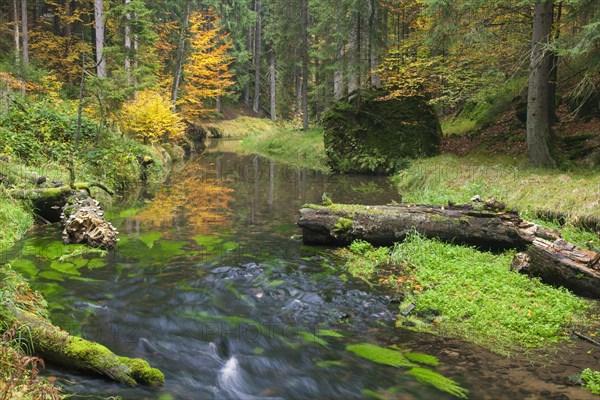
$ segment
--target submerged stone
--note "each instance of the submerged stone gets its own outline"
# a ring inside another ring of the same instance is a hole
[[[325,149],[330,167],[336,172],[350,173],[388,174],[406,166],[409,159],[438,154],[442,133],[439,121],[432,107],[427,103],[425,98],[420,96],[397,98],[388,98],[386,92],[370,90],[358,92],[351,100],[336,102],[323,118]]]

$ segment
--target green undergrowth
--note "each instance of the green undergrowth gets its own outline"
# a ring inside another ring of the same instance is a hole
[[[274,130],[270,130],[246,137],[241,146],[252,152],[275,160],[284,163],[299,167],[308,168],[324,171],[328,171],[325,158],[323,139],[323,132],[321,128],[312,128],[307,133],[291,126],[284,126]]]
[[[478,93],[464,105],[459,114],[451,118],[442,121],[442,130],[445,136],[462,135],[473,132],[486,127],[495,122],[500,116],[514,107],[514,99],[521,94],[525,92],[526,84],[526,76],[514,78],[502,85],[486,87]]]
[[[267,119],[244,116],[239,116],[234,119],[216,121],[207,125],[216,127],[223,133],[223,137],[228,138],[242,138],[255,135],[276,133],[279,129],[280,126]]]
[[[4,251],[14,244],[14,242],[23,236],[33,223],[33,218],[31,213],[27,206],[0,193],[0,252]]]
[[[583,380],[584,387],[588,389],[591,393],[596,395],[600,395],[600,371],[593,370],[589,368],[583,370],[581,377],[582,382]]]
[[[407,310],[411,303],[416,307],[406,317],[401,316],[398,323],[415,330],[464,339],[482,346],[502,355],[509,355],[525,349],[543,348],[568,338],[568,326],[575,324],[586,324],[586,315],[590,309],[590,303],[561,288],[557,289],[510,270],[514,253],[510,251],[499,255],[479,251],[470,247],[453,245],[423,238],[416,234],[411,234],[404,243],[397,244],[393,249],[371,247],[363,242],[353,244],[346,253],[347,267],[352,274],[386,286],[399,292],[405,299],[400,309]]]
[[[393,178],[405,202],[443,205],[451,201],[457,203],[470,203],[470,199],[475,195],[479,195],[483,198],[492,197],[520,210],[524,215],[531,214],[538,210],[549,210],[566,214],[573,218],[582,215],[600,216],[600,170],[588,170],[578,169],[566,172],[558,170],[540,169],[529,167],[526,160],[517,160],[506,157],[495,157],[476,155],[461,157],[445,154],[432,158],[415,160],[407,169],[396,174]]]

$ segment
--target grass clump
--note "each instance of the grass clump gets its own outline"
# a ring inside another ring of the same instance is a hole
[[[591,370],[589,367],[583,370],[581,377],[582,382],[583,380],[584,385],[591,393],[596,395],[600,395],[600,371]]]
[[[589,309],[589,303],[562,288],[554,288],[510,270],[513,252],[496,255],[464,246],[457,246],[423,238],[413,233],[404,243],[396,245],[391,255],[392,263],[409,263],[415,267],[413,271],[415,281],[425,289],[417,294],[415,299],[416,311],[426,313],[434,310],[440,315],[430,324],[417,324],[415,329],[463,338],[503,355],[522,349],[543,347],[567,338],[565,327],[578,321]]]
[[[289,164],[298,167],[309,168],[324,171],[329,171],[326,164],[322,129],[318,127],[313,128],[306,132],[296,129],[289,125],[279,127],[279,129],[269,130],[248,137],[242,142],[242,146],[248,150],[283,163]]]
[[[14,244],[15,241],[21,238],[33,223],[33,218],[31,212],[21,203],[11,198],[0,193],[0,252],[4,251]]]
[[[591,215],[600,216],[600,170],[575,170],[568,172],[558,170],[540,169],[529,167],[526,160],[517,160],[504,157],[496,157],[473,155],[462,158],[454,155],[445,154],[431,158],[415,160],[410,167],[396,174],[393,179],[406,202],[444,205],[450,200],[456,203],[470,203],[470,199],[477,194],[485,198],[491,196],[527,214],[540,209],[545,209],[565,213],[572,217],[580,215]]]
[[[351,275],[367,281],[370,281],[379,269],[384,268],[389,262],[390,249],[386,247],[382,247],[376,248],[366,241],[360,240],[354,240],[348,248],[336,250],[337,255],[346,260],[346,267]]]

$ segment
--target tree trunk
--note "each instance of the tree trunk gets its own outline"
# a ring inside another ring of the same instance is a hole
[[[338,101],[342,99],[344,95],[344,79],[343,70],[344,50],[344,46],[340,45],[337,52],[336,57],[336,70],[334,71],[333,84],[334,100]]]
[[[277,120],[276,113],[276,59],[275,52],[273,48],[271,48],[270,55],[270,114],[272,122]]]
[[[308,131],[309,124],[308,123],[308,93],[309,71],[309,58],[308,35],[308,0],[303,0],[302,5],[302,39],[303,43],[302,50],[302,76],[303,80],[302,91],[302,103],[303,125],[303,130]]]
[[[254,95],[253,110],[256,113],[258,113],[260,109],[260,83],[261,79],[260,68],[261,57],[262,47],[262,31],[261,8],[261,0],[256,0],[255,7],[256,18],[255,35],[254,55],[255,67]]]
[[[557,121],[556,108],[556,95],[557,91],[558,69],[558,55],[554,50],[551,53],[549,85],[548,106],[549,117],[551,125]],[[562,1],[559,1],[554,24],[553,42],[557,42],[560,38],[560,27],[562,16],[562,9],[563,5]]]
[[[177,51],[177,60],[176,65],[174,71],[173,83],[172,88],[171,99],[174,106],[176,105],[178,98],[178,92],[181,80],[182,73],[185,54],[185,48],[186,38],[188,34],[190,13],[191,9],[191,3],[188,1],[186,4],[186,8],[180,35]]]
[[[96,53],[97,75],[100,78],[106,78],[106,61],[103,54],[105,26],[103,3],[103,0],[94,0],[95,29],[95,43]]]
[[[0,319],[3,323],[0,327],[0,333],[10,329],[15,329],[23,338],[29,349],[46,361],[60,365],[71,370],[80,370],[103,376],[115,381],[131,386],[141,384],[159,386],[164,384],[164,376],[160,370],[151,367],[145,360],[118,356],[104,346],[75,336],[71,336],[68,332],[54,325],[49,321],[47,309],[40,302],[39,297],[27,290],[27,285],[20,276],[12,273],[11,282],[20,281],[18,287],[11,287],[6,292],[7,296],[0,300]],[[0,281],[0,289],[4,289]]]
[[[127,84],[130,87],[132,83],[131,76],[131,28],[131,16],[130,12],[126,12],[125,19],[126,17],[126,22],[124,30],[124,43],[125,55],[124,66],[126,74]],[[125,7],[130,4],[131,0],[124,0]]]
[[[62,234],[64,244],[84,244],[96,248],[111,249],[117,246],[117,232],[113,226],[105,220],[103,211],[98,202],[83,192],[70,197],[67,203],[63,208],[62,216],[62,220],[64,227]]]
[[[549,82],[551,65],[551,54],[547,49],[550,37],[553,17],[553,1],[546,1],[538,0],[535,4],[532,35],[532,46],[528,92],[527,115],[527,141],[531,160],[534,166],[545,167],[556,167],[556,163],[553,158],[550,151],[551,131],[551,125],[549,107],[550,86]]]
[[[22,37],[23,59],[23,67],[27,67],[29,63],[29,49],[28,44],[29,40],[28,33],[28,22],[27,1],[25,0],[21,0],[21,4],[22,8],[21,7],[22,30]]]
[[[15,65],[19,68],[21,63],[20,44],[19,16],[18,9],[17,0],[13,0],[14,25],[13,36],[15,47]]]
[[[444,207],[423,205],[410,205],[364,206],[335,204],[331,207],[311,205],[300,210],[301,215],[298,224],[302,229],[304,243],[309,244],[334,245],[347,245],[357,239],[365,240],[375,245],[389,246],[402,241],[411,232],[415,231],[426,237],[453,243],[473,245],[483,249],[500,250],[514,248],[523,249],[538,237],[554,239],[559,237],[558,232],[540,227],[522,220],[516,212],[475,209],[471,206],[448,206]]]
[[[352,18],[350,35],[348,49],[348,95],[359,89],[360,84],[359,81],[360,67],[359,63],[360,59],[360,44],[359,46],[360,40],[360,13],[354,12]]]
[[[579,295],[595,298],[600,298],[600,254],[579,248],[561,239],[550,241],[537,238],[526,252],[517,254],[513,261],[512,268],[517,271],[531,276],[538,277],[545,283],[556,286],[562,286]]]

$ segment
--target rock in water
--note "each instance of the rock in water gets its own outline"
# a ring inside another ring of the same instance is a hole
[[[117,233],[114,227],[110,223],[105,220],[103,211],[98,201],[90,197],[84,192],[80,192],[69,198],[67,204],[63,207],[62,220],[64,227],[62,235],[64,244],[75,243],[82,243],[94,247],[108,249],[115,248],[117,241]]]
[[[438,153],[442,135],[440,123],[433,109],[426,101],[424,97],[389,98],[386,92],[371,90],[359,92],[349,100],[335,103],[323,118],[325,148],[329,165],[334,171],[344,173],[354,173],[389,174],[406,165],[408,159],[425,156],[431,156]]]

